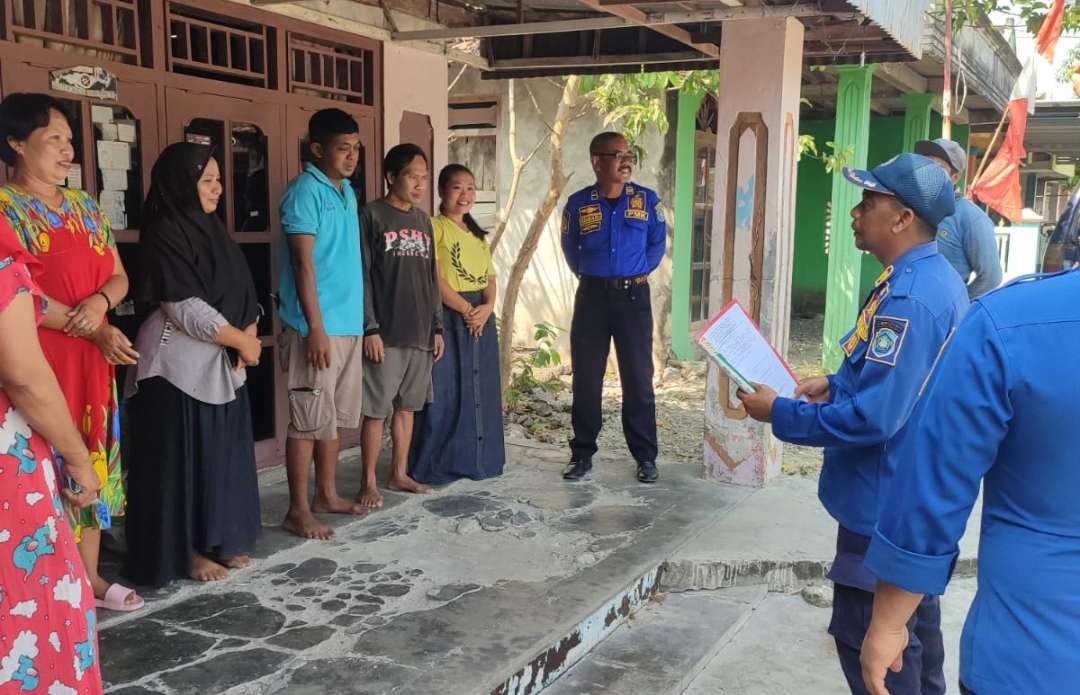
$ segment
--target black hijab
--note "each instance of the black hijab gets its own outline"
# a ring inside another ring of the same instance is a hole
[[[230,236],[217,213],[205,213],[198,198],[197,183],[213,153],[210,147],[191,143],[174,143],[163,151],[152,169],[150,190],[143,209],[144,220],[140,240],[142,267],[140,287],[135,298],[150,303],[177,302],[194,297],[200,298],[219,311],[232,326],[243,329],[258,318],[259,310],[253,280],[245,258],[239,246]]]

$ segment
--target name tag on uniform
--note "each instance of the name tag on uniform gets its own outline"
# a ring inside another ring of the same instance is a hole
[[[581,207],[578,212],[579,216],[579,233],[583,235],[591,233],[600,229],[602,222],[602,214],[600,204],[589,204]]]
[[[628,206],[625,212],[626,219],[635,219],[644,221],[648,221],[649,217],[649,213],[645,208],[644,194],[638,193],[631,198]]]

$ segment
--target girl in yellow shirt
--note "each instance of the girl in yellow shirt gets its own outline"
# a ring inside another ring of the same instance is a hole
[[[417,418],[418,436],[410,454],[409,475],[420,483],[439,485],[461,478],[482,479],[501,475],[505,461],[497,333],[493,315],[496,296],[496,276],[486,232],[470,214],[476,200],[475,178],[469,169],[459,164],[450,164],[439,173],[438,187],[441,200],[440,214],[432,219],[442,301],[445,348],[444,356],[433,368],[434,399]]]

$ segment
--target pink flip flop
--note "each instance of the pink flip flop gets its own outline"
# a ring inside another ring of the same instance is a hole
[[[137,602],[130,604],[126,603],[126,599],[135,592],[134,590],[123,586],[117,583],[114,583],[109,586],[105,595],[104,599],[95,599],[95,605],[99,608],[120,612],[132,612],[140,609],[146,604],[140,596]]]

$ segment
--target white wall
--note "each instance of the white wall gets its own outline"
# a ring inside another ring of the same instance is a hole
[[[445,56],[405,47],[388,42],[383,44],[383,126],[384,152],[400,143],[400,125],[403,113],[409,111],[429,116],[433,129],[433,158],[432,167],[433,177],[447,162],[448,124],[447,62]]]

